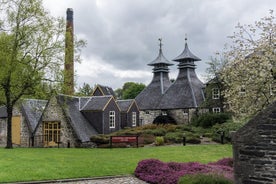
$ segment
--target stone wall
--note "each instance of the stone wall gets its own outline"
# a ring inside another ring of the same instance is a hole
[[[6,118],[0,118],[0,146],[2,147],[6,146],[7,136],[7,127]]]
[[[246,125],[236,132],[233,138],[234,167],[235,181],[236,184],[276,184],[276,103],[275,103],[269,107],[252,119]]]
[[[146,110],[144,111],[140,111],[140,124],[143,125],[152,124],[154,120],[157,116],[161,115],[161,110]]]
[[[81,147],[80,143],[76,141],[78,139],[77,138],[73,130],[73,129],[68,121],[65,117],[61,107],[59,105],[57,101],[56,97],[52,97],[49,103],[46,107],[46,108],[42,117],[42,122],[40,122],[35,135],[35,146],[38,147],[42,147],[44,146],[43,139],[43,122],[60,122],[61,124],[61,130],[60,143],[61,141],[60,147],[67,147],[69,142],[70,143],[70,147]]]
[[[188,124],[190,121],[193,114],[195,110],[196,109],[177,109],[175,110],[170,110],[168,111],[168,115],[169,115],[173,118],[174,118],[177,124]]]
[[[175,119],[176,123],[179,124],[188,124],[191,120],[192,117],[195,113],[196,109],[173,109],[171,110],[164,111],[160,110],[150,110],[140,111],[140,117],[142,124],[140,125],[152,124],[155,118],[161,115],[163,111],[164,112],[167,112],[165,113]]]
[[[20,146],[23,147],[31,147],[31,138],[32,134],[29,129],[28,125],[24,116],[21,116],[21,142]]]

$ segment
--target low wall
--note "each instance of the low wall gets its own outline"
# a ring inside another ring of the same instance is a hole
[[[235,133],[233,137],[234,171],[236,184],[276,184],[276,102],[266,109],[260,113],[251,120],[243,127]]]

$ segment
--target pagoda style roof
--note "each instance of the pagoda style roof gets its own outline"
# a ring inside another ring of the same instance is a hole
[[[196,56],[189,50],[187,42],[186,41],[184,51],[178,56],[174,59],[172,60],[174,61],[181,62],[179,61],[185,60],[200,61],[202,60]],[[185,40],[187,40],[186,38]]]
[[[168,66],[173,65],[172,63],[163,56],[162,49],[161,39],[159,39],[160,43],[160,46],[159,53],[156,59],[152,61],[152,62],[147,65],[152,66],[154,66],[153,71],[154,74],[151,82],[143,91],[139,93],[135,99],[139,108],[139,109],[143,110],[154,109],[158,108],[159,101],[161,100],[162,96],[166,90],[170,87],[171,83],[168,73],[169,73],[169,69]]]
[[[169,66],[173,65],[173,63],[166,59],[163,54],[162,49],[162,48],[159,49],[159,53],[157,57],[157,58],[148,64],[149,66],[153,66],[157,65],[162,64]]]

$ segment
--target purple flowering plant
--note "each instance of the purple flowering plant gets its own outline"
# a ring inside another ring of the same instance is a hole
[[[220,175],[228,179],[233,180],[233,158],[224,158],[216,162],[212,162],[207,164],[203,164],[196,162],[179,163],[175,162],[170,162],[166,163],[156,159],[148,159],[140,161],[137,166],[135,172],[135,176],[142,180],[152,184],[177,184],[179,178],[187,174],[215,174]]]

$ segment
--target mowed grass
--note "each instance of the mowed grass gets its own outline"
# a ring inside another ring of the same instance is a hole
[[[43,180],[63,179],[68,178],[83,178],[92,177],[111,176],[133,174],[137,165],[140,160],[152,158],[167,162],[189,162],[194,161],[204,163],[216,161],[224,157],[232,157],[232,145],[189,145],[187,146],[170,146],[154,147],[132,148],[95,149],[80,149],[36,148],[22,148],[8,149],[0,148],[0,182],[32,181]]]

